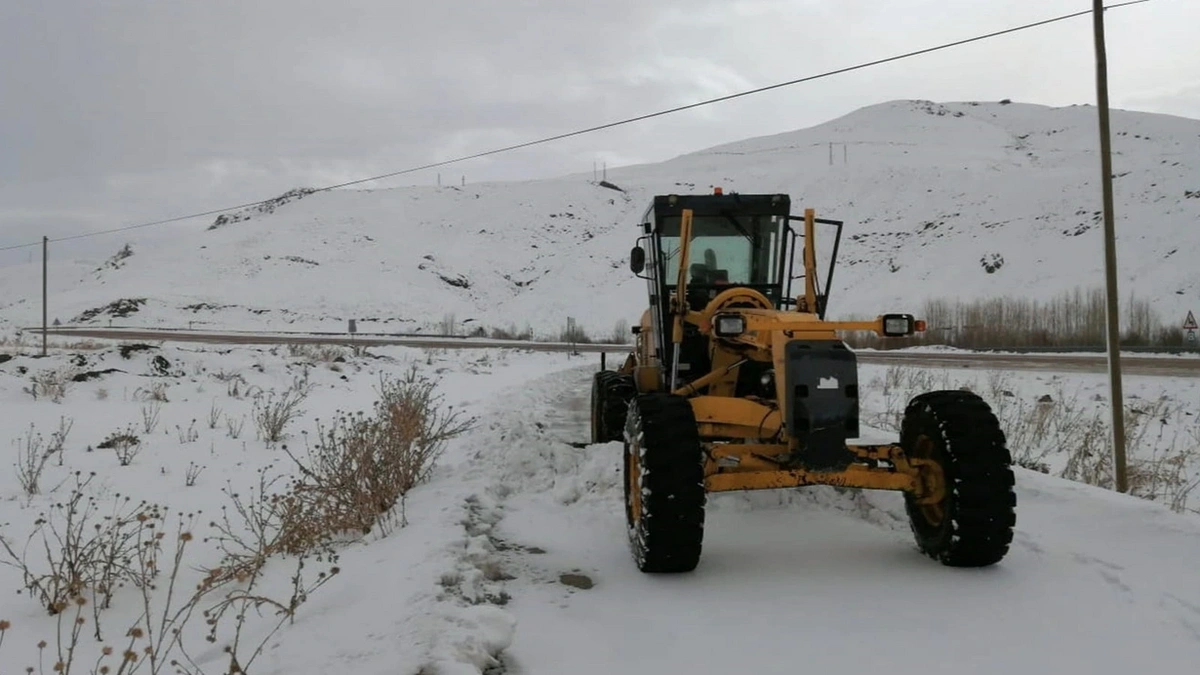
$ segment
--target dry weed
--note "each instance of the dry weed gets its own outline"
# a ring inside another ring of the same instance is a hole
[[[185,472],[185,486],[190,487],[194,486],[199,476],[206,467],[197,465],[192,462],[190,462]]]
[[[81,667],[93,675],[108,673],[131,675],[138,672],[198,675],[206,671],[195,662],[185,643],[186,628],[199,611],[206,625],[205,642],[220,643],[227,662],[223,674],[246,673],[285,622],[292,621],[311,594],[340,572],[332,553],[327,566],[312,575],[308,570],[315,555],[310,551],[298,554],[287,591],[273,596],[259,590],[267,558],[279,552],[269,531],[279,531],[277,514],[265,490],[249,501],[230,493],[243,520],[239,525],[226,517],[217,529],[228,537],[219,547],[227,553],[218,567],[200,571],[204,576],[195,584],[188,583],[183,574],[195,568],[184,563],[194,543],[195,513],[179,518],[174,545],[164,569],[165,519],[157,506],[143,504],[131,506],[128,497],[119,502],[111,514],[101,516],[94,500],[83,495],[89,479],[78,482],[70,500],[51,515],[38,518],[31,541],[40,533],[48,564],[33,565],[6,540],[0,539],[8,564],[23,571],[27,590],[38,597],[57,621],[53,643],[43,640],[37,644],[39,665],[24,671],[69,673]],[[132,584],[140,602],[140,616],[118,636],[125,644],[114,648],[102,633],[102,617],[109,607],[114,588]],[[96,644],[90,648],[80,638],[90,620]],[[0,647],[11,624],[0,620]],[[272,622],[259,630],[259,618]],[[241,550],[228,544],[240,541]],[[251,559],[253,565],[237,565]]]
[[[1125,439],[1129,493],[1148,500],[1163,503],[1179,513],[1187,509],[1188,496],[1200,483],[1200,475],[1193,475],[1200,463],[1200,425],[1195,424],[1181,432],[1183,406],[1173,404],[1165,397],[1152,402],[1128,403],[1125,409]],[[1097,410],[1074,438],[1075,442],[1068,448],[1067,463],[1060,476],[1108,489],[1115,488],[1113,446],[1110,422],[1106,413]],[[1173,429],[1169,438],[1165,435],[1169,427]]]
[[[273,390],[265,395],[257,397],[253,405],[253,416],[260,439],[271,445],[283,440],[285,429],[288,424],[303,412],[300,406],[310,393],[312,385],[306,378],[295,378],[292,385],[277,399]]]
[[[186,429],[179,425],[175,425],[178,439],[181,445],[195,442],[199,437],[199,433],[195,428],[196,421],[194,418]]]
[[[346,350],[339,345],[294,343],[286,345],[289,356],[311,363],[331,363],[346,361]]]
[[[141,411],[143,432],[148,435],[153,433],[158,425],[162,406],[162,402],[157,399],[153,399],[142,407]]]
[[[434,384],[414,368],[398,378],[381,377],[373,415],[342,415],[329,429],[321,429],[307,462],[292,458],[300,468],[299,476],[286,485],[261,470],[258,488],[240,493],[228,488],[229,504],[210,526],[221,560],[219,565],[198,570],[204,576],[193,586],[182,577],[191,567],[184,563],[193,543],[192,514],[178,523],[173,550],[165,549],[164,512],[157,506],[121,498],[108,514],[84,491],[91,479],[77,479],[69,499],[39,517],[23,551],[1,539],[7,563],[22,571],[26,589],[59,619],[58,640],[40,643],[39,653],[49,656],[58,672],[90,668],[92,673],[177,672],[189,675],[202,672],[185,645],[186,626],[198,612],[207,626],[206,642],[220,645],[227,658],[226,673],[246,673],[282,626],[293,618],[312,593],[338,574],[336,546],[337,536],[374,529],[385,531],[398,503],[411,488],[428,478],[447,442],[475,424],[441,401]],[[123,585],[135,587],[141,595],[141,615],[123,635],[124,645],[115,647],[103,642],[100,614],[109,607],[114,590]],[[295,564],[287,591],[271,595],[260,590],[266,569],[290,556]],[[82,656],[80,634],[89,622],[100,646],[98,655]],[[108,445],[138,445],[132,433],[114,433]],[[202,468],[190,463],[184,479],[191,485]],[[45,562],[36,562],[25,554],[32,550],[47,552]],[[0,621],[0,644],[9,624]],[[288,391],[307,393],[304,387],[295,385]],[[247,629],[262,620],[266,626]],[[314,560],[322,566],[310,571]]]
[[[24,438],[18,438],[13,442],[17,447],[17,461],[14,465],[22,492],[27,496],[31,497],[40,493],[41,489],[40,481],[46,465],[51,457],[58,456],[60,467],[63,462],[63,451],[66,440],[73,426],[73,420],[60,418],[59,427],[52,433],[47,443],[31,422],[29,429]]]
[[[320,524],[320,529],[332,533],[369,533],[374,527],[386,535],[398,517],[402,526],[405,521],[402,500],[413,487],[427,479],[448,441],[470,429],[476,420],[462,417],[461,412],[443,406],[434,382],[423,375],[414,366],[400,378],[381,377],[373,415],[339,413],[328,427],[319,424],[315,442],[309,447],[305,461],[288,452],[300,471],[300,479],[292,486],[287,507],[304,515],[300,519]],[[399,515],[394,509],[401,506]]]
[[[75,597],[90,593],[97,612],[108,607],[114,592],[122,584],[129,583],[139,587],[150,584],[158,572],[157,566],[148,564],[150,559],[138,561],[138,548],[153,540],[153,534],[162,517],[162,507],[145,502],[133,503],[130,498],[117,495],[118,500],[107,514],[100,513],[98,502],[85,492],[94,476],[75,475],[76,484],[67,499],[53,505],[39,516],[22,552],[18,554],[12,543],[0,536],[0,542],[7,559],[0,561],[22,571],[26,589],[39,600],[51,615],[57,615]],[[29,545],[35,539],[39,540],[43,558],[40,562],[31,562],[28,557]]]
[[[980,394],[987,400],[1005,433],[1014,462],[1021,467],[1108,489],[1114,488],[1113,446],[1110,415],[1104,406],[1088,405],[1079,390],[1070,390],[1060,381],[1049,394],[1033,400],[1016,394],[1010,373],[989,371]],[[1164,397],[1154,401],[1130,401],[1125,410],[1128,479],[1132,495],[1166,504],[1176,512],[1186,510],[1189,495],[1200,485],[1200,423],[1188,415],[1185,407]],[[908,399],[922,392],[937,389],[967,388],[962,382],[952,382],[947,370],[935,375],[930,371],[893,365],[871,386],[882,391],[883,412],[865,418],[873,425],[896,431]]]
[[[45,370],[31,377],[31,386],[23,388],[25,392],[29,394],[36,400],[40,398],[47,399],[55,403],[61,403],[66,396],[73,383],[72,379],[75,374],[75,369],[68,367],[62,367],[54,369]]]
[[[210,408],[207,420],[209,430],[215,430],[220,422],[222,411],[217,405],[215,399]]]
[[[107,438],[97,445],[97,449],[112,449],[118,460],[120,466],[129,466],[142,449],[143,445],[141,440],[133,431],[133,427],[131,426],[124,431],[111,432]]]
[[[230,438],[235,439],[239,438],[240,435],[245,424],[245,417],[240,417],[236,419],[226,415],[226,423],[227,433]]]
[[[139,387],[134,392],[134,396],[145,401],[162,403],[169,402],[168,391],[168,387],[166,383],[159,382],[151,385],[149,389]]]

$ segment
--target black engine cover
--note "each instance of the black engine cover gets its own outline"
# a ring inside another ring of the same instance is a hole
[[[785,347],[785,380],[787,423],[789,433],[800,441],[801,452],[797,462],[806,469],[817,471],[842,471],[856,458],[846,447],[847,438],[859,437],[859,402],[856,355],[840,340],[790,340]]]

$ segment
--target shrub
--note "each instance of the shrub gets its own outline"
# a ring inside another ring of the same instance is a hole
[[[274,390],[264,396],[257,396],[253,406],[253,416],[260,438],[269,445],[277,443],[283,439],[286,426],[303,412],[300,406],[311,391],[311,384],[305,378],[296,378],[291,386],[277,399]]]
[[[340,346],[334,345],[303,343],[291,343],[287,345],[287,352],[291,357],[301,359],[310,363],[331,363],[346,361],[346,350]]]
[[[31,386],[25,388],[25,392],[30,394],[35,400],[42,398],[47,399],[55,403],[61,403],[69,390],[75,373],[73,369],[65,367],[56,369],[43,371],[31,377]]]
[[[129,497],[121,497],[110,513],[100,513],[95,499],[86,495],[86,489],[93,477],[76,474],[76,484],[65,501],[51,505],[48,511],[40,514],[21,554],[8,540],[0,537],[0,543],[7,558],[4,562],[20,570],[23,575],[25,588],[36,597],[52,616],[61,612],[73,598],[88,592],[96,604],[96,611],[106,608],[117,588],[126,582],[139,587],[150,584],[159,569],[147,559],[141,565],[136,562],[139,547],[154,539],[153,531],[162,518],[161,507],[145,502],[134,504]],[[29,542],[39,539],[36,549],[45,557],[39,562],[31,562],[28,557]]]
[[[154,432],[158,424],[162,406],[161,400],[157,399],[153,399],[141,407],[141,411],[143,426],[142,424],[143,432],[148,435]]]
[[[124,432],[111,432],[107,438],[96,446],[100,449],[112,449],[116,456],[121,466],[129,466],[142,449],[141,439],[133,433],[133,428],[129,427]]]
[[[24,438],[18,438],[13,442],[17,447],[17,461],[14,465],[22,492],[29,497],[35,496],[41,492],[41,477],[47,463],[53,456],[59,456],[59,463],[61,467],[64,446],[74,421],[61,417],[59,426],[51,435],[48,443],[32,423]]]
[[[290,511],[301,514],[297,519],[307,527],[292,534],[291,539],[305,541],[312,539],[311,527],[329,533],[355,532],[365,534],[378,526],[385,534],[396,515],[394,509],[413,487],[427,479],[448,441],[470,429],[476,420],[463,417],[459,411],[443,407],[434,382],[419,373],[415,366],[399,378],[381,377],[373,415],[339,413],[330,426],[319,425],[316,439],[303,461],[289,453],[302,475],[293,486],[286,505]],[[287,540],[283,550],[291,551],[297,545]],[[405,522],[402,508],[399,521]]]
[[[1110,416],[1106,406],[1089,406],[1060,383],[1050,395],[1031,400],[1015,395],[1011,375],[1002,371],[989,371],[979,393],[987,400],[1006,435],[1014,463],[1022,467],[1109,489],[1114,486],[1113,449]],[[1177,512],[1186,510],[1189,496],[1200,484],[1200,476],[1191,473],[1200,469],[1200,423],[1190,416],[1185,406],[1163,398],[1153,401],[1128,401],[1125,415],[1129,494],[1165,504]],[[868,391],[877,391],[882,399],[874,414],[864,415],[864,422],[897,432],[906,402],[921,392],[937,389],[970,388],[970,382],[953,381],[949,371],[892,366],[872,382]]]
[[[491,328],[488,334],[490,338],[500,340],[532,340],[534,337],[534,332],[531,326],[527,324],[524,329],[518,329],[515,324],[510,323],[506,328],[495,327]]]

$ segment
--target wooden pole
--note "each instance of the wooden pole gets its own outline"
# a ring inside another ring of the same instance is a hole
[[[1111,145],[1103,0],[1093,0],[1093,10],[1097,90],[1101,159],[1105,256],[1107,338],[1114,459],[1115,486],[1118,492],[1128,493],[1127,467],[1120,358],[1117,271],[1112,174]]]
[[[48,236],[43,236],[43,263],[42,286],[42,356],[47,356],[48,328],[47,322],[48,318],[48,274],[47,270],[48,262]]]

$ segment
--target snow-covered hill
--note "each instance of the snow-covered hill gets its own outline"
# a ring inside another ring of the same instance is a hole
[[[598,185],[590,173],[540,181],[289,194],[272,207],[224,216],[216,222],[191,222],[135,233],[132,256],[107,264],[102,260],[59,262],[51,269],[51,320],[140,325],[202,325],[207,327],[340,330],[354,317],[361,331],[430,330],[452,313],[463,330],[478,325],[557,331],[571,315],[592,333],[607,334],[618,319],[633,320],[643,302],[644,286],[625,267],[640,217],[652,194],[710,191],[716,184],[731,192],[789,192],[797,213],[806,206],[847,223],[832,299],[834,315],[919,308],[925,297],[970,298],[1000,295],[1045,298],[1064,290],[1102,285],[1102,249],[1095,108],[1087,106],[1057,108],[1015,103],[951,103],[896,101],[868,107],[816,127],[714,147],[657,164],[610,170],[607,178],[617,189]],[[1113,121],[1121,292],[1149,300],[1169,323],[1200,306],[1200,235],[1200,120],[1114,110]],[[40,278],[36,262],[0,269],[0,329],[40,322]],[[129,312],[84,314],[120,299],[144,300]],[[112,239],[114,253],[127,240]]]

